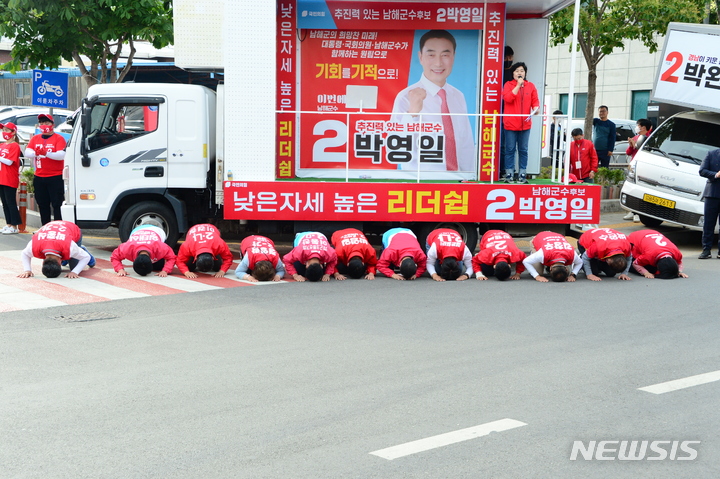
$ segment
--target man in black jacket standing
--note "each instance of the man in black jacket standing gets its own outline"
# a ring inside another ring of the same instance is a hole
[[[699,175],[707,178],[707,183],[703,194],[704,202],[704,218],[702,242],[703,249],[698,259],[706,259],[711,257],[711,249],[714,238],[714,230],[720,214],[720,148],[709,152],[699,168]],[[720,250],[717,257],[720,258]]]

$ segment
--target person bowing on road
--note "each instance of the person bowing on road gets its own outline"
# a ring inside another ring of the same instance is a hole
[[[199,224],[192,227],[186,234],[186,239],[179,249],[176,263],[179,270],[187,277],[192,279],[197,277],[196,271],[204,273],[215,272],[214,278],[222,278],[232,265],[233,257],[226,242],[221,238],[220,231],[214,226],[210,224]]]
[[[70,264],[71,271],[65,276],[69,278],[78,278],[81,271],[87,266],[93,267],[96,259],[81,245],[82,235],[79,227],[73,223],[66,221],[53,221],[41,227],[33,236],[21,254],[24,272],[17,276],[21,278],[26,278],[34,276],[31,266],[32,257],[43,259],[42,272],[47,278],[55,278],[61,274],[62,263],[66,261]]]

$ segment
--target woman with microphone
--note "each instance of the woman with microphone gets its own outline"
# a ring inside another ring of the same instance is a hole
[[[505,139],[507,144],[503,149],[505,153],[504,163],[505,175],[505,183],[512,183],[515,170],[515,153],[517,148],[519,158],[519,172],[518,183],[527,183],[526,172],[528,160],[528,142],[532,125],[531,116],[539,112],[539,100],[536,87],[530,82],[525,80],[527,73],[527,66],[522,62],[517,62],[511,68],[513,79],[505,83],[503,90],[504,110],[503,125],[505,129]]]

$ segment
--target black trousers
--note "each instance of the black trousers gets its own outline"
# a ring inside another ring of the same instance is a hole
[[[61,207],[64,200],[64,184],[61,175],[49,177],[41,177],[35,176],[33,182],[35,199],[39,209],[42,225],[48,224],[51,220],[51,206],[54,220],[61,220]]]
[[[712,248],[714,240],[714,232],[720,213],[720,198],[712,197],[704,197],[704,221],[702,239],[702,246],[704,250],[709,250]]]
[[[7,224],[16,226],[20,224],[21,220],[17,204],[16,194],[17,188],[4,185],[0,185],[0,202],[2,200],[4,216]]]

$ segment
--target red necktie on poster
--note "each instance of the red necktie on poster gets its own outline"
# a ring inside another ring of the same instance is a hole
[[[452,117],[448,115],[442,115],[442,121],[445,137],[445,145],[446,167],[448,171],[457,171],[458,167],[456,145],[454,129],[452,122]],[[440,89],[438,93],[442,101],[441,104],[441,113],[445,114],[450,113],[447,103],[446,92],[444,89]]]

